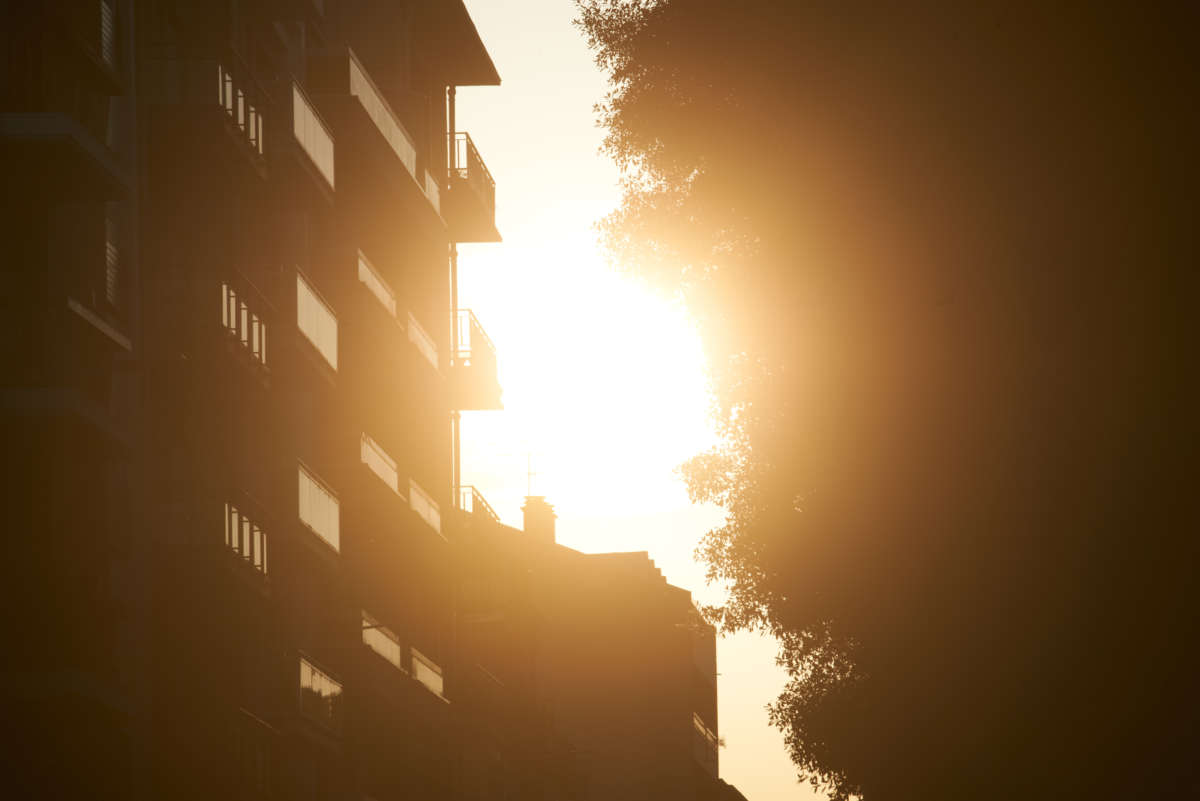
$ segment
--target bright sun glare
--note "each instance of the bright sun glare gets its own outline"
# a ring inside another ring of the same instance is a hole
[[[505,315],[495,321],[505,411],[493,417],[485,414],[464,423],[464,445],[472,452],[480,437],[508,452],[508,470],[518,461],[518,475],[488,477],[512,488],[519,479],[521,494],[526,491],[526,456],[533,457],[533,494],[544,494],[562,508],[591,508],[618,493],[624,508],[651,511],[681,502],[682,486],[672,472],[683,461],[714,441],[707,415],[708,383],[698,334],[684,311],[631,278],[603,265],[590,247],[577,249],[578,261],[565,271],[559,262],[520,266],[523,280],[488,287],[484,312]],[[472,458],[468,453],[463,470],[470,471]]]

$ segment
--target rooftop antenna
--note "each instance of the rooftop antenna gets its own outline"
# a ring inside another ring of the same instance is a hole
[[[527,452],[527,496],[532,496],[532,487],[533,477],[538,474],[532,469],[532,456],[531,452]]]

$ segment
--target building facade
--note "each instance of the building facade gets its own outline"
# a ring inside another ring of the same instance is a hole
[[[703,798],[717,779],[714,640],[682,591],[665,584],[643,555],[586,556],[554,545],[549,506],[526,533],[500,526],[478,492],[458,484],[458,412],[501,408],[495,349],[475,314],[457,306],[457,243],[497,241],[494,183],[469,134],[455,130],[455,86],[499,84],[495,67],[460,0],[51,0],[4,4],[0,29],[0,128],[6,249],[0,421],[11,549],[5,564],[4,718],[16,736],[3,757],[11,786],[45,797],[292,799],[478,799]]]
[[[727,798],[729,786],[719,780],[715,629],[703,620],[687,591],[669,584],[645,552],[585,554],[555,543],[554,511],[541,497],[527,498],[523,532],[503,525],[485,510],[465,522],[461,535],[460,662],[493,679],[493,691],[513,695],[507,688],[521,687],[519,707],[534,719],[526,722],[527,730],[548,732],[554,747],[504,757],[517,763],[532,758],[551,758],[561,771],[556,779],[579,799],[714,801]]]

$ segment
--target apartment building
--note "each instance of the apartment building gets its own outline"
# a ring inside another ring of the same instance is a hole
[[[519,773],[519,767],[545,760],[556,764],[559,774],[534,773],[535,782],[553,782],[558,794],[529,796],[588,799],[713,801],[741,795],[719,779],[715,630],[700,617],[687,591],[669,584],[645,552],[585,554],[555,543],[555,513],[542,497],[527,498],[523,532],[501,525],[477,493],[473,503],[461,505],[476,510],[463,529],[459,664],[472,667],[470,689],[498,704],[515,699],[524,719],[525,739],[503,736],[474,750],[493,754],[494,771]]]
[[[458,413],[501,406],[494,347],[476,316],[457,304],[457,243],[497,241],[494,183],[470,135],[455,129],[455,86],[499,84],[495,67],[460,0],[51,0],[41,4],[5,3],[0,20],[0,139],[5,255],[0,405],[9,549],[4,565],[3,716],[13,736],[2,757],[10,788],[38,796],[206,799],[708,799],[717,792],[715,641],[683,590],[669,586],[644,554],[585,555],[554,544],[554,512],[542,499],[528,499],[525,531],[504,527],[476,489],[458,486]]]
[[[500,407],[494,348],[474,314],[456,307],[456,242],[496,241],[493,180],[468,134],[454,130],[455,85],[497,85],[500,79],[461,1],[377,2],[362,0],[54,0],[4,6],[0,143],[5,167],[6,313],[3,413],[7,505],[20,541],[5,574],[10,645],[5,710],[30,733],[9,757],[12,775],[32,787],[153,797],[285,798],[450,796],[456,792],[453,533],[457,410]]]

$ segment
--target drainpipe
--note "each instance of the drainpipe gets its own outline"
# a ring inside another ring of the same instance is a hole
[[[457,399],[454,395],[455,385],[455,371],[451,370],[452,409],[451,414],[452,458],[452,506],[457,509],[459,505],[458,491],[461,481],[460,459],[461,455],[460,430],[460,411],[457,407]],[[448,247],[449,253],[451,308],[451,360],[457,360],[460,343],[457,319],[458,304],[457,265],[458,256],[456,242],[451,240]],[[453,84],[447,88],[447,117],[446,170],[443,185],[448,186],[449,169],[454,166],[455,152],[454,136],[456,123],[455,106],[456,88]]]

